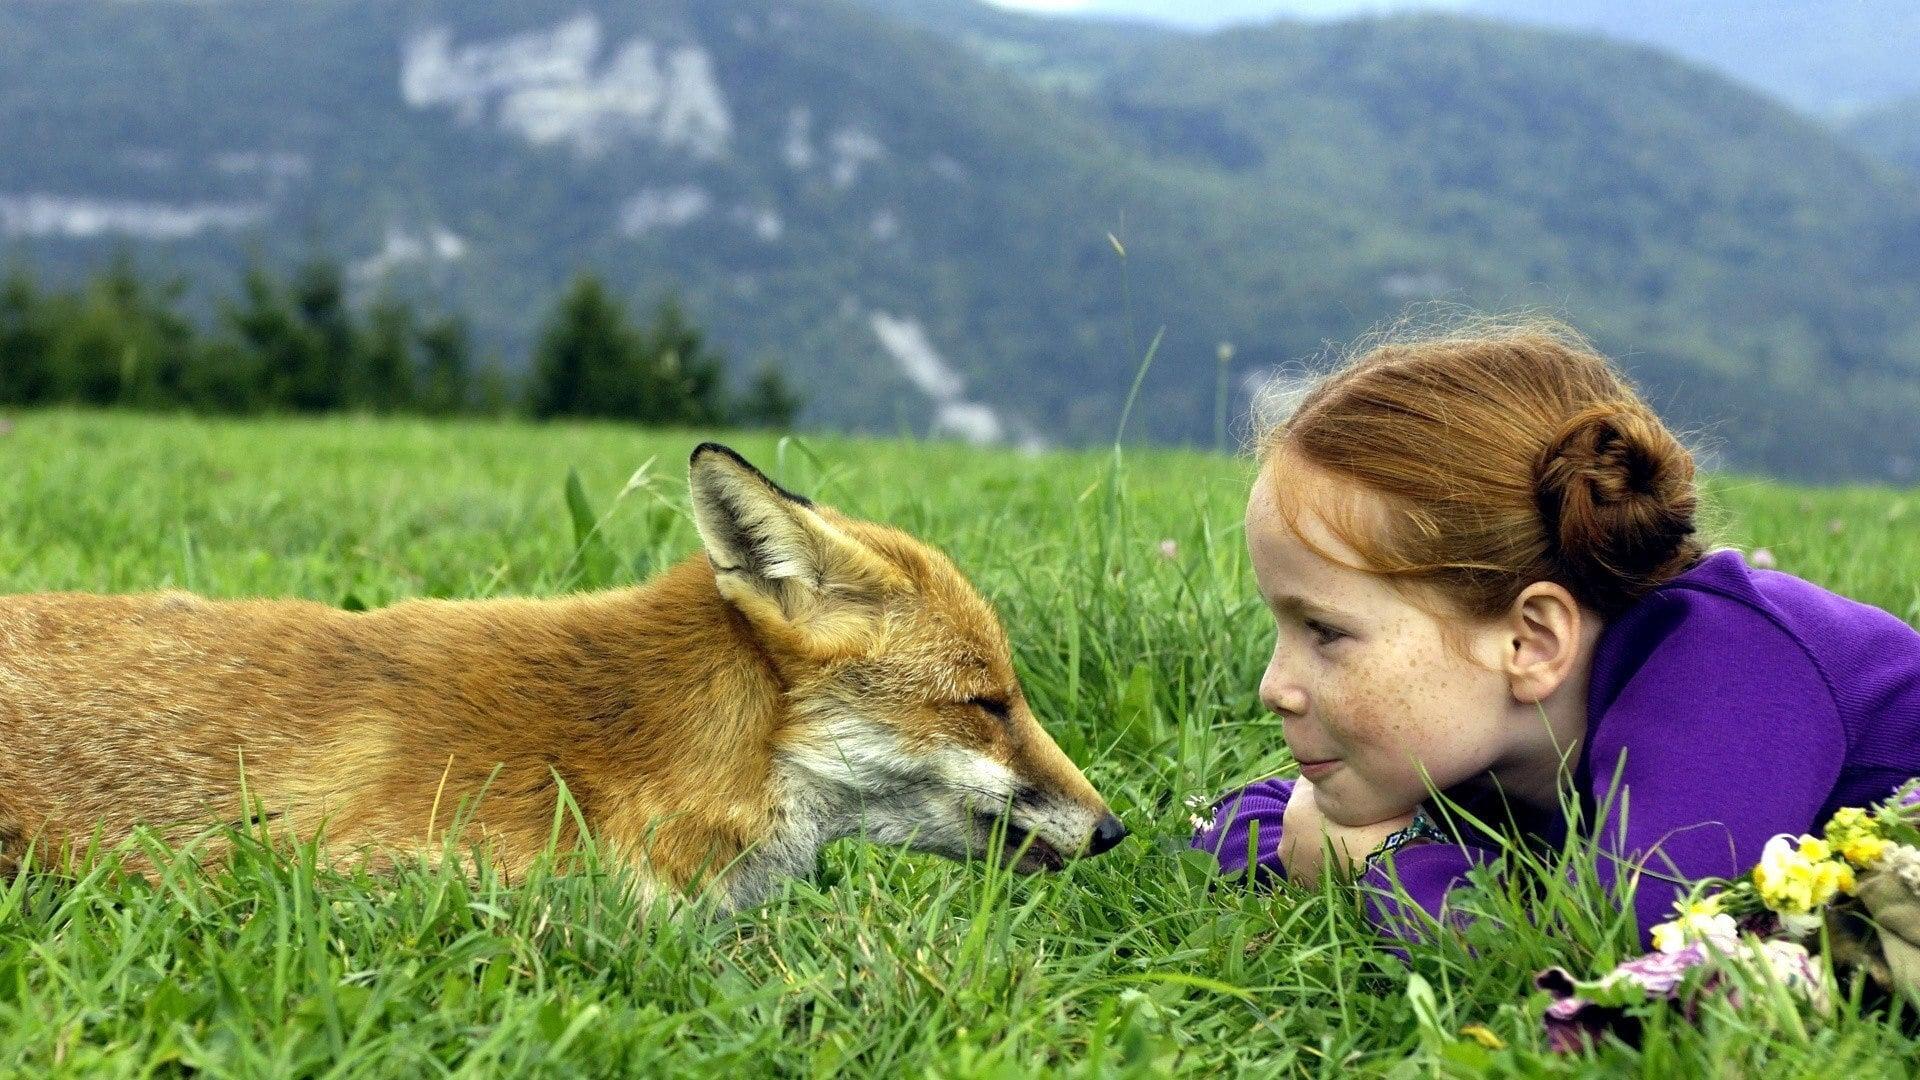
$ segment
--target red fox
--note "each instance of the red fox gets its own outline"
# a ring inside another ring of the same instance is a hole
[[[632,865],[649,890],[706,894],[730,910],[757,903],[782,877],[810,873],[824,844],[851,835],[960,858],[983,852],[998,828],[1023,871],[1057,868],[1068,858],[1110,850],[1128,831],[1033,717],[1012,669],[1008,642],[995,613],[943,554],[897,530],[853,519],[785,491],[728,448],[708,442],[692,452],[689,491],[703,550],[639,587],[553,599],[404,602],[364,613],[290,600],[209,601],[180,591],[127,597],[60,594],[0,598],[0,871],[15,868],[28,843],[53,852],[147,826],[176,843],[215,824],[268,818],[272,832],[323,838],[329,850],[377,859],[435,850],[463,804],[461,843],[484,842],[504,872],[516,874],[549,842],[562,782],[589,834]],[[570,813],[560,815],[563,844],[579,842]]]

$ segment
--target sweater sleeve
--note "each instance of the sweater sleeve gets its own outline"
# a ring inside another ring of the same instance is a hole
[[[1195,833],[1191,847],[1215,855],[1225,875],[1252,873],[1256,880],[1269,883],[1286,878],[1279,854],[1284,815],[1296,781],[1272,777],[1230,793],[1213,804],[1211,820]],[[1421,920],[1401,904],[1401,893],[1429,912],[1440,913],[1447,892],[1464,878],[1467,870],[1489,857],[1485,851],[1454,843],[1425,843],[1402,848],[1387,861],[1371,867],[1360,879],[1371,921],[1385,933],[1407,940],[1419,937]]]
[[[1285,872],[1278,855],[1284,816],[1295,782],[1289,779],[1269,778],[1230,793],[1216,801],[1211,810],[1211,819],[1195,832],[1190,847],[1213,854],[1219,861],[1222,873],[1228,875],[1252,873],[1270,880],[1284,880]]]
[[[1694,593],[1669,600],[1678,608],[1716,607],[1709,618],[1690,610],[1660,621],[1666,629],[1600,716],[1591,718],[1585,763],[1597,817],[1598,876],[1609,887],[1636,881],[1634,911],[1644,942],[1653,925],[1670,918],[1673,903],[1691,881],[1710,876],[1733,877],[1757,864],[1766,841],[1774,835],[1812,830],[1846,762],[1846,736],[1837,703],[1823,675],[1799,641],[1765,614],[1729,598]]]

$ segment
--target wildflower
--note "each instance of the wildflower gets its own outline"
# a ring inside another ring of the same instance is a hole
[[[1752,875],[1753,884],[1767,907],[1782,915],[1804,915],[1825,904],[1842,892],[1851,892],[1855,884],[1852,866],[1829,859],[1830,847],[1823,841],[1803,836],[1797,845],[1792,838],[1782,835],[1769,840]]]
[[[1911,890],[1920,893],[1920,850],[1906,845],[1893,845],[1886,853],[1884,866],[1881,872],[1890,872]]]
[[[1159,553],[1164,559],[1172,560],[1178,557],[1179,552],[1177,540],[1172,539],[1163,539],[1159,544]]]
[[[1891,843],[1881,835],[1878,823],[1861,809],[1849,807],[1838,810],[1828,822],[1825,831],[1827,842],[1849,863],[1857,869],[1869,869],[1882,862]]]
[[[1879,864],[1884,858],[1891,845],[1889,841],[1876,836],[1864,835],[1850,839],[1841,849],[1841,855],[1853,866],[1860,869],[1869,869]]]
[[[1825,832],[1830,839],[1873,828],[1873,821],[1863,809],[1856,807],[1844,807],[1837,810],[1828,821]]]
[[[1830,1005],[1820,964],[1805,947],[1794,942],[1771,940],[1757,944],[1758,959],[1763,960],[1774,977],[1789,990],[1811,1003],[1817,1011],[1826,1012]],[[1749,947],[1750,957],[1754,950]]]
[[[1678,918],[1655,926],[1651,930],[1652,942],[1658,952],[1668,954],[1676,953],[1697,942],[1704,942],[1718,952],[1730,953],[1738,943],[1739,929],[1733,917],[1723,912],[1723,897],[1717,893],[1692,902],[1676,905]]]
[[[1196,832],[1208,832],[1213,828],[1214,820],[1209,797],[1201,793],[1194,793],[1183,799],[1183,804],[1188,812],[1189,822]]]
[[[1778,915],[1781,932],[1789,938],[1797,941],[1808,939],[1817,933],[1824,923],[1823,915],[1811,913],[1789,913]]]
[[[1772,569],[1776,567],[1777,561],[1775,556],[1770,549],[1762,547],[1754,550],[1749,559],[1751,565],[1757,569]]]
[[[1694,992],[1721,997],[1736,1009],[1742,1005],[1742,981],[1728,978],[1729,968],[1743,970],[1751,977],[1770,978],[1823,1014],[1830,1010],[1823,964],[1795,942],[1748,940],[1719,955],[1697,943],[1671,953],[1656,953],[1622,962],[1602,978],[1589,982],[1575,981],[1565,969],[1551,968],[1537,974],[1534,985],[1554,998],[1542,1017],[1550,1048],[1556,1052],[1579,1051],[1608,1031],[1633,1042],[1639,1029],[1626,1010],[1647,1001],[1670,1001],[1682,1006],[1687,1016],[1692,1016],[1688,987],[1691,979]]]

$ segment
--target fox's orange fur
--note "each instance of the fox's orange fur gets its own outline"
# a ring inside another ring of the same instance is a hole
[[[1043,853],[1029,865],[1109,845],[1125,832],[1024,706],[998,619],[944,557],[901,532],[852,520],[784,493],[724,448],[702,447],[693,460],[695,510],[707,548],[641,587],[548,600],[412,601],[365,613],[291,600],[208,601],[183,592],[137,596],[47,595],[0,598],[0,868],[11,866],[29,840],[48,850],[149,826],[180,840],[213,824],[251,819],[241,788],[279,834],[324,835],[331,851],[383,858],[397,852],[438,850],[445,829],[466,806],[467,843],[483,839],[512,874],[548,842],[561,780],[598,841],[641,865],[645,879],[683,891],[729,869],[728,900],[750,903],[781,873],[804,872],[822,842],[859,832],[958,855],[978,849],[987,823],[1002,814]]]

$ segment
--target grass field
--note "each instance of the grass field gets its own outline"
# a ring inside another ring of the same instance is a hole
[[[382,880],[315,869],[311,852],[242,847],[230,868],[125,878],[104,863],[78,880],[29,873],[0,886],[0,1072],[21,1075],[819,1075],[966,1077],[1644,1072],[1649,1075],[1908,1075],[1920,1049],[1902,1025],[1843,1002],[1831,1019],[1776,1006],[1708,1007],[1698,1029],[1654,1017],[1645,1046],[1561,1059],[1545,1053],[1531,973],[1552,963],[1594,973],[1633,949],[1631,926],[1593,895],[1575,895],[1525,920],[1512,895],[1486,890],[1487,918],[1463,936],[1413,948],[1410,966],[1380,948],[1344,893],[1221,889],[1185,846],[1188,797],[1285,768],[1277,724],[1261,715],[1254,688],[1271,639],[1237,530],[1248,464],[1175,452],[1026,456],[923,445],[744,436],[733,443],[790,488],[913,531],[947,549],[1002,611],[1034,710],[1136,832],[1119,850],[1056,875],[1030,878],[842,842],[828,851],[819,877],[732,921],[646,920],[599,874],[540,877],[512,889],[422,869]],[[686,453],[707,434],[481,423],[219,422],[58,413],[18,416],[0,447],[0,591],[192,589],[211,596],[275,595],[370,607],[411,596],[541,595],[634,583],[696,549],[684,511]],[[1718,541],[1771,549],[1781,568],[1920,621],[1920,492],[1791,489],[1753,480],[1714,479]],[[1504,1049],[1459,1036],[1483,1024]],[[598,526],[580,545],[578,510]],[[584,502],[564,496],[573,470]]]

